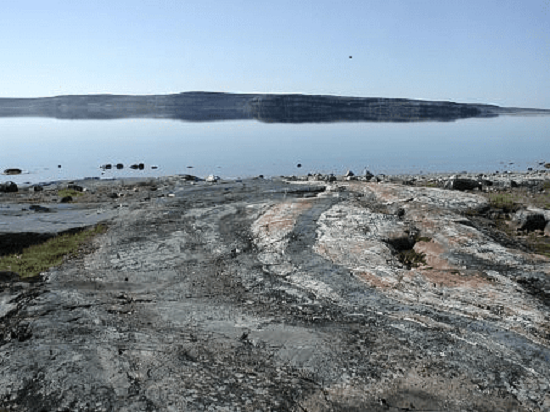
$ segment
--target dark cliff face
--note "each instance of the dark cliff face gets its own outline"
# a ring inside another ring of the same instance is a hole
[[[206,121],[252,119],[264,122],[285,123],[330,122],[353,121],[386,122],[447,121],[475,117],[493,117],[503,113],[523,113],[525,109],[513,109],[501,108],[497,106],[403,99],[304,95],[237,94],[200,92],[189,92],[180,94],[141,96],[89,95],[26,99],[0,99],[0,117],[51,117],[61,119],[108,119],[131,118],[163,118],[190,121]],[[550,111],[538,110],[537,113],[550,113]]]
[[[310,122],[368,121],[381,122],[409,122],[430,120],[435,121],[450,121],[459,119],[479,116],[483,114],[480,109],[474,105],[460,104],[449,102],[429,102],[401,99],[377,98],[356,98],[329,96],[282,95],[265,95],[254,97],[249,104],[255,119],[267,122],[299,123]]]

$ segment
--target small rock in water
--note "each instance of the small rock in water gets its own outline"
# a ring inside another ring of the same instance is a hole
[[[22,173],[22,170],[17,168],[9,168],[4,170],[4,174],[9,175],[17,175]]]
[[[299,162],[297,165],[297,168],[301,168],[302,166]]]
[[[109,169],[113,168],[112,167],[112,165],[110,164],[103,164],[105,165],[101,165],[100,168],[104,170]]]
[[[44,212],[49,212],[50,210],[49,208],[38,205],[32,205],[28,208],[36,212],[46,213]]]
[[[150,169],[158,169],[158,166],[154,165],[150,167],[152,168]]]
[[[129,167],[134,170],[138,169],[139,165],[138,167],[138,164],[133,164]]]
[[[144,170],[145,166],[144,163],[139,163],[138,166],[139,170]]]
[[[58,164],[58,168],[61,168],[63,166],[59,165]]]
[[[118,163],[116,166],[117,170],[118,168],[119,170],[124,168],[124,165],[122,163]]]

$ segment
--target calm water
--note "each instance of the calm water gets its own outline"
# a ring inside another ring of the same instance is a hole
[[[151,176],[186,173],[202,176],[214,174],[224,177],[245,177],[261,174],[265,176],[299,174],[317,172],[342,174],[349,168],[358,174],[366,168],[375,173],[399,173],[524,170],[537,167],[539,162],[550,161],[550,116],[518,117],[508,116],[491,119],[470,119],[447,123],[429,122],[401,124],[395,123],[268,124],[252,121],[228,121],[209,123],[194,123],[169,120],[141,119],[107,120],[60,120],[45,118],[0,118],[0,170],[10,167],[24,168],[25,174],[18,176],[0,176],[0,181],[33,182],[100,176],[105,177]],[[102,175],[100,164],[120,162],[126,165],[123,171],[107,171]],[[133,171],[126,166],[141,161],[147,165],[145,171]],[[158,170],[151,170],[152,165],[158,166]]]

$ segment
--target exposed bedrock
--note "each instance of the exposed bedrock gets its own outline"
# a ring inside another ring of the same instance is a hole
[[[175,194],[137,203],[121,198],[110,201],[119,206],[107,232],[96,239],[96,252],[69,260],[44,275],[38,284],[14,283],[13,274],[1,276],[0,405],[10,410],[132,411],[136,410],[327,411],[449,410],[542,411],[550,409],[550,308],[544,295],[550,293],[550,259],[512,247],[486,227],[467,217],[474,211],[482,213],[489,207],[486,198],[472,193],[385,183],[349,182],[288,182],[262,179],[239,182],[191,182],[173,177],[158,190]]]

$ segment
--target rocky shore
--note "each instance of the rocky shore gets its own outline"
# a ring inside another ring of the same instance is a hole
[[[483,411],[548,411],[550,406],[550,171],[541,170],[525,173],[395,176],[363,174],[292,176],[238,180],[200,179],[187,175],[153,178],[60,182],[0,191],[0,258],[58,234],[102,223],[108,228],[61,265],[30,279],[0,271],[0,411]]]

